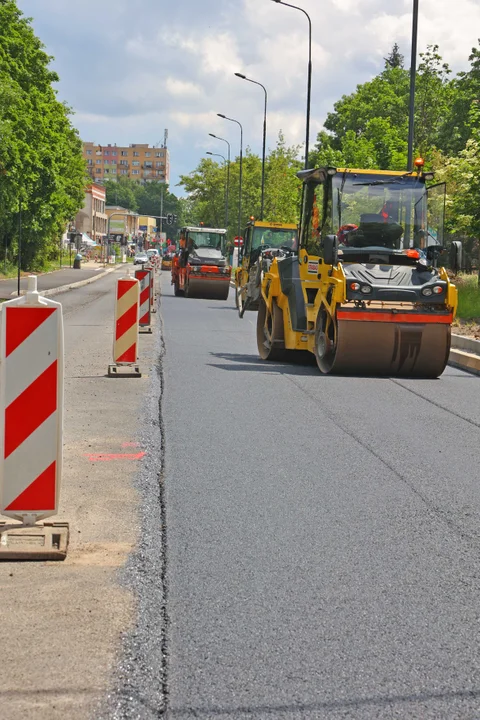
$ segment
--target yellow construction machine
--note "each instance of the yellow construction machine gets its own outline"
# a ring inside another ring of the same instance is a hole
[[[279,250],[275,257],[262,260],[262,279],[257,321],[257,339],[259,354],[265,360],[283,359],[288,351],[309,351],[314,354],[321,373],[360,374],[436,378],[443,372],[449,356],[451,325],[457,309],[457,291],[444,268],[437,265],[442,252],[445,199],[445,184],[426,186],[434,174],[423,172],[423,161],[418,159],[413,172],[346,169],[324,167],[297,173],[304,184],[299,252]],[[460,261],[461,245],[453,243],[450,262],[456,267]]]
[[[235,276],[235,296],[237,308],[241,319],[247,310],[257,310],[261,285],[263,260],[274,256],[279,250],[288,252],[298,249],[298,233],[297,226],[293,224],[259,221],[252,217],[245,228],[242,248],[240,250],[240,261]]]

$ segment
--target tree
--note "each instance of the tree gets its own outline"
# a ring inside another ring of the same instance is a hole
[[[59,77],[49,69],[51,59],[44,51],[42,43],[34,34],[29,21],[23,17],[14,0],[2,0],[0,6],[0,239],[15,261],[18,253],[18,227],[20,210],[22,215],[22,268],[26,270],[41,266],[58,248],[58,244],[68,222],[83,205],[86,174],[81,142],[69,119],[71,110],[57,99],[53,85]]]
[[[404,56],[400,52],[399,45],[395,42],[394,46],[389,54],[385,59],[386,65],[392,68],[404,68]]]

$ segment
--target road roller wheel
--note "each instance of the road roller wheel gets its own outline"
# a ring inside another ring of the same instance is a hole
[[[260,357],[264,360],[280,360],[285,358],[286,354],[284,340],[283,312],[273,300],[272,313],[270,313],[262,296],[259,302],[259,306],[257,318],[257,344]]]
[[[183,294],[179,287],[179,284],[177,279],[174,284],[174,294],[175,296],[179,296]]]
[[[228,299],[229,293],[229,284],[227,284],[223,292],[218,298],[219,300],[224,301]]]
[[[325,374],[330,373],[335,362],[337,342],[337,321],[328,312],[324,307],[318,313],[315,332],[315,345],[314,349],[317,365],[321,372]]]

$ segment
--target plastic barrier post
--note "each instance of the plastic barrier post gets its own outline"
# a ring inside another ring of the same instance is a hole
[[[139,326],[141,330],[146,333],[152,333],[151,324],[150,290],[150,279],[151,271],[144,269],[135,271],[135,278],[140,282],[140,298],[139,303],[140,307],[139,312]]]
[[[157,308],[155,306],[155,267],[153,264],[150,269],[151,274],[150,279],[150,312],[157,312]]]
[[[57,513],[62,469],[63,419],[63,389],[64,361],[62,304],[38,295],[36,276],[29,276],[27,294],[2,304],[0,328],[0,514],[20,521],[22,525],[0,523],[0,559],[64,559],[67,551],[69,532],[67,523],[36,523]]]
[[[118,279],[116,289],[115,318],[113,349],[113,363],[108,368],[108,377],[115,377],[121,375],[125,377],[141,377],[140,369],[137,362],[138,358],[139,314],[140,283],[136,278],[131,276],[128,268],[126,276]]]

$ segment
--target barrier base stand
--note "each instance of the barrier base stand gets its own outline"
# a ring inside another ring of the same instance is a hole
[[[151,334],[152,332],[152,328],[149,326],[140,326],[139,331],[140,334]]]
[[[41,522],[30,526],[12,522],[0,522],[0,562],[16,560],[22,561],[47,560],[60,561],[65,560],[69,541],[69,523],[55,522]]]
[[[138,365],[127,366],[115,365],[108,365],[108,377],[141,377],[141,373],[140,369]]]

